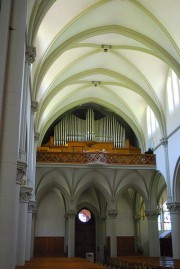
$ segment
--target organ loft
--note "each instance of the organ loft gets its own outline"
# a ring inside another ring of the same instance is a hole
[[[97,152],[120,153],[140,153],[140,149],[138,147],[134,147],[126,136],[126,131],[125,127],[121,124],[120,120],[114,115],[110,113],[106,115],[92,108],[87,108],[83,115],[77,112],[65,114],[58,122],[54,124],[51,131],[51,135],[47,138],[48,140],[47,142],[38,148],[38,151],[61,152]]]
[[[42,143],[42,145],[37,148],[37,161],[40,162],[74,163],[90,163],[113,164],[131,164],[140,165],[149,164],[155,164],[155,156],[152,154],[142,154],[137,144],[135,135],[128,125],[124,125],[124,124],[120,117],[110,112],[104,111],[102,107],[94,107],[91,103],[80,109],[76,109],[67,113],[51,125]]]

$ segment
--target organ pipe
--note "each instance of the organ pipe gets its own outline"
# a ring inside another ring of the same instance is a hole
[[[94,111],[90,107],[86,114],[86,119],[84,120],[77,117],[72,114],[67,115],[60,120],[58,124],[54,126],[54,145],[61,146],[59,145],[64,145],[69,141],[83,141],[94,140],[100,142],[111,142],[114,144],[114,148],[121,148],[125,147],[125,128],[123,128],[113,115],[107,116],[98,120],[94,120]]]

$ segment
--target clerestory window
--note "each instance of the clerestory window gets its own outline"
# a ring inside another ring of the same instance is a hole
[[[180,81],[176,74],[172,69],[169,73],[167,81],[167,96],[169,112],[171,113],[179,106],[180,102]]]

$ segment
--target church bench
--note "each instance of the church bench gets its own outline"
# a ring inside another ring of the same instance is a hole
[[[54,258],[50,257],[52,258],[37,258],[30,260],[32,261],[27,261],[25,265],[23,266],[16,266],[16,269],[49,269],[73,269],[104,269],[106,268],[102,265],[94,263],[92,263],[84,259],[80,258]]]

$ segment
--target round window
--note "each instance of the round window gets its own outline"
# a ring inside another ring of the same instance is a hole
[[[83,209],[78,213],[78,217],[80,221],[85,223],[89,221],[91,218],[91,212],[87,209]]]

